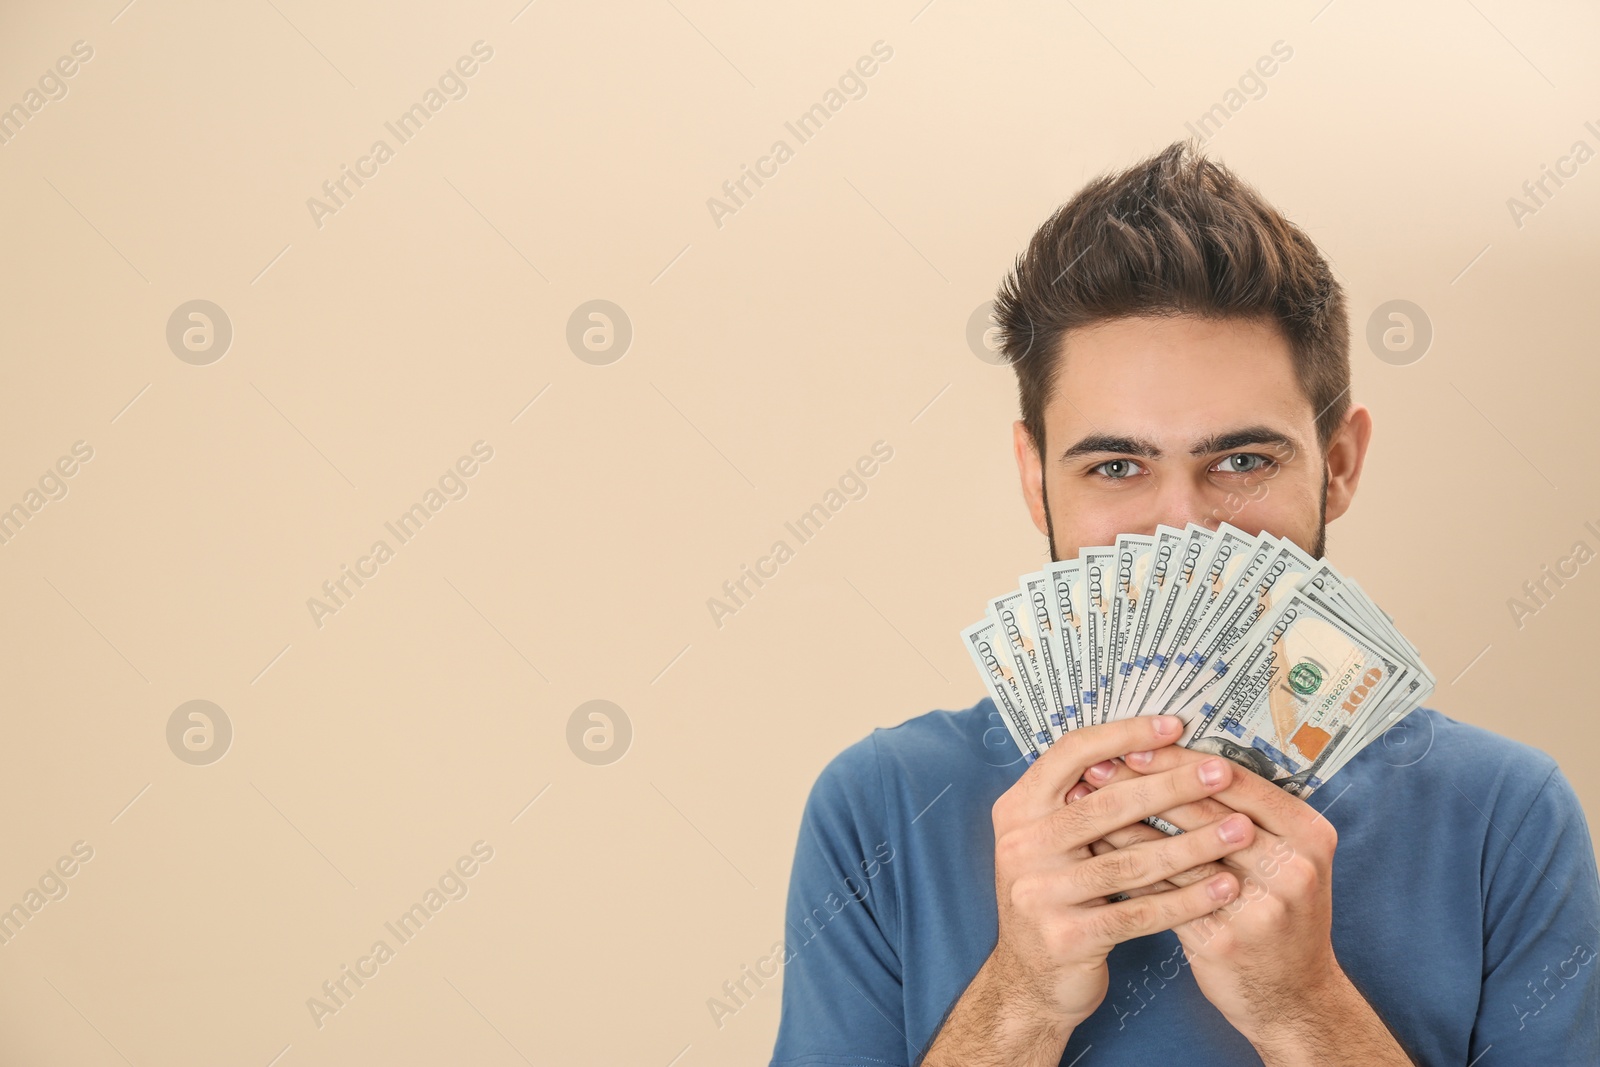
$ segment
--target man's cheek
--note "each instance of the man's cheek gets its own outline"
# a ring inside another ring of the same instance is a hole
[[[1264,499],[1272,489],[1264,476],[1247,485],[1240,490],[1243,496],[1252,501],[1258,501]]]
[[[1113,545],[1118,535],[1153,528],[1161,518],[1147,513],[1146,509],[1129,506],[1126,502],[1095,498],[1098,494],[1052,490],[1048,503],[1057,553],[1064,559],[1071,559],[1084,547]]]

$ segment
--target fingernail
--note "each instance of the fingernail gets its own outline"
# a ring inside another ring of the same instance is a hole
[[[1243,840],[1246,834],[1248,821],[1245,816],[1236,814],[1227,818],[1219,825],[1218,832],[1219,838],[1226,843],[1237,843]]]
[[[1213,879],[1206,887],[1208,896],[1217,901],[1225,901],[1231,897],[1233,892],[1231,877],[1224,875]]]
[[[1085,776],[1098,781],[1103,781],[1111,776],[1116,766],[1110,761],[1103,761],[1087,769]]]
[[[1221,759],[1211,759],[1202,763],[1199,769],[1200,780],[1206,785],[1214,786],[1223,781],[1226,771]]]
[[[1159,735],[1170,736],[1178,733],[1181,727],[1181,721],[1175,716],[1168,716],[1164,715],[1155,717],[1154,728]]]
[[[1066,795],[1066,800],[1069,802],[1075,801],[1087,795],[1090,791],[1086,785],[1079,783],[1070,790]]]
[[[1149,764],[1153,757],[1153,753],[1149,751],[1138,751],[1125,754],[1124,759],[1127,764],[1137,767],[1141,767]]]

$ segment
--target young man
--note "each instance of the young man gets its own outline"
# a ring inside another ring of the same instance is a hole
[[[1175,718],[1149,715],[1072,730],[1025,770],[988,698],[963,712],[932,712],[854,743],[825,767],[805,806],[788,897],[783,1008],[773,1067],[1064,1065],[1503,1065],[1600,1063],[1600,880],[1583,811],[1553,759],[1536,750],[1422,707],[1343,767],[1334,783],[1302,801],[1225,759],[1176,746]],[[1002,286],[995,312],[1021,392],[1014,447],[1029,512],[1057,560],[1163,523],[1263,529],[1322,557],[1326,524],[1350,508],[1372,431],[1371,413],[1349,400],[1348,322],[1342,289],[1309,239],[1226,170],[1179,142],[1121,174],[1095,180],[1045,223]],[[1141,821],[1155,813],[1187,832],[1168,838]]]

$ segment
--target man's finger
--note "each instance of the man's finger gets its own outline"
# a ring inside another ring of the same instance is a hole
[[[1172,744],[1181,734],[1182,724],[1175,716],[1137,716],[1136,717],[1074,729],[1066,734],[1033,762],[1013,787],[1023,810],[1013,813],[1023,819],[1037,819],[1059,808],[1066,791],[1081,778],[1086,767],[1134,750],[1156,750]]]
[[[1065,906],[1096,906],[1110,898],[1134,896],[1135,892],[1216,861],[1248,845],[1256,830],[1243,815],[1233,814],[1214,824],[1174,837],[1138,844],[1125,849],[1112,849],[1060,871],[1039,877],[1029,886],[1028,893],[1035,903]],[[1200,879],[1187,879],[1190,884]]]
[[[1133,892],[1162,880],[1172,881],[1205,864],[1219,861],[1249,845],[1255,833],[1255,827],[1242,815],[1232,814],[1217,822],[1180,835],[1113,850],[1075,866],[1064,876],[1067,882],[1077,887],[1080,902]],[[1185,881],[1190,884],[1200,879],[1189,878]]]
[[[1188,830],[1224,817],[1233,810],[1213,797],[1208,797],[1158,814],[1161,818],[1183,830]],[[1108,760],[1091,766],[1085,771],[1083,782],[1086,787],[1085,792],[1101,788],[1116,782],[1139,778],[1141,773],[1131,768],[1122,760]],[[1174,760],[1174,765],[1181,765],[1180,761]],[[1198,758],[1200,754],[1188,753]],[[1108,836],[1108,840],[1118,843]],[[1144,829],[1153,829],[1145,825]]]
[[[1168,876],[1147,886],[1124,891],[1123,895],[1128,899],[1150,893],[1185,887],[1217,874],[1228,872],[1231,868],[1223,861],[1207,861]],[[1114,844],[1108,839],[1102,839],[1091,844],[1092,855],[1099,856],[1144,841],[1167,840],[1168,836],[1148,826],[1128,827],[1117,833],[1127,839],[1127,844],[1120,846]],[[1150,836],[1136,840],[1131,839],[1141,831]]]
[[[1240,884],[1236,875],[1224,873],[1186,887],[1144,895],[1096,907],[1093,911],[1095,921],[1089,935],[1108,950],[1117,943],[1176,927],[1203,917],[1230,902],[1238,894]]]
[[[1292,838],[1311,830],[1315,824],[1324,821],[1324,817],[1302,799],[1295,797],[1253,772],[1236,774],[1226,788],[1216,793],[1216,800],[1249,816],[1257,826],[1280,837]],[[1141,775],[1155,775],[1214,756],[1170,744],[1156,749],[1129,751],[1124,760],[1124,765]],[[1235,763],[1243,771],[1249,770]]]
[[[1282,838],[1258,827],[1250,844],[1191,871],[1167,877],[1166,884],[1154,888],[1165,888],[1188,885],[1210,874],[1226,870],[1266,877],[1293,855],[1293,848]],[[1118,848],[1126,848],[1149,841],[1168,839],[1168,835],[1147,824],[1136,823],[1111,832],[1089,846],[1092,854],[1098,856]],[[1232,809],[1218,803],[1217,815],[1202,822],[1184,822],[1179,829],[1190,831],[1232,813]],[[1067,794],[1070,803],[1092,792],[1092,787],[1085,783],[1081,783]],[[1189,813],[1209,802],[1202,800],[1175,810]],[[1146,889],[1128,893],[1129,898],[1151,890]]]
[[[1033,832],[1042,835],[1044,848],[1065,851],[1084,848],[1091,842],[1160,812],[1182,806],[1222,790],[1241,770],[1225,759],[1213,757],[1197,765],[1182,765],[1166,772],[1136,776],[1131,780],[1115,783],[1085,795],[1079,795],[1076,786],[1071,794],[1079,798],[1059,805],[1035,821]]]
[[[1122,900],[1157,892],[1162,892],[1182,887],[1169,879],[1164,879],[1150,885],[1108,897],[1107,901],[1112,903]],[[1091,855],[1100,856],[1116,850],[1118,846],[1113,845],[1106,838],[1090,843]],[[1223,868],[1215,864],[1209,864],[1216,870],[1208,873],[1221,873]],[[1144,829],[1151,830],[1150,826]]]

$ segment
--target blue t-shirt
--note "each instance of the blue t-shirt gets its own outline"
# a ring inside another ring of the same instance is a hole
[[[1582,808],[1553,759],[1537,750],[1422,707],[1354,758],[1308,800],[1339,832],[1334,864],[1332,944],[1342,968],[1412,1057],[1428,1067],[1600,1064],[1600,877]],[[997,940],[991,807],[1025,769],[990,699],[966,710],[933,712],[870,735],[836,756],[818,777],[804,810],[787,900],[781,1020],[772,1067],[913,1067]],[[1070,1064],[1093,1045],[1084,1065],[1147,1064],[1230,1067],[1261,1062],[1250,1045],[1199,992],[1175,935],[1169,931],[1121,943],[1109,956],[1110,988],[1103,1004],[1073,1034],[1060,1063]]]

